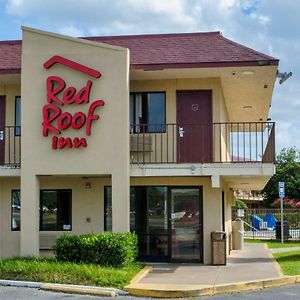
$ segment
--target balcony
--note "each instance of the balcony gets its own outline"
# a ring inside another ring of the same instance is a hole
[[[4,128],[0,128],[0,166],[5,166],[9,167],[16,168],[20,167],[21,161],[21,127],[19,126],[5,126]]]
[[[130,136],[130,155],[132,164],[157,164],[198,163],[275,163],[275,123],[271,122],[241,122],[239,123],[215,123],[206,125],[200,124],[147,124],[131,125]]]
[[[208,125],[192,124],[154,124],[132,125],[130,132],[130,162],[133,164],[163,164],[168,163],[172,164],[183,163],[275,163],[275,123],[271,122],[243,122],[241,123],[216,123]],[[21,127],[11,126],[5,126],[0,132],[0,166],[5,166],[15,168],[20,167],[21,161]]]

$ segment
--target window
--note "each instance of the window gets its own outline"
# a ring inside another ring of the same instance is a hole
[[[71,204],[72,194],[71,190],[42,190],[40,194],[40,231],[71,231]]]
[[[19,96],[18,95],[15,99],[15,134],[16,136],[20,136],[21,134],[21,97]]]
[[[166,97],[165,92],[145,92],[141,93],[130,93],[130,119],[131,129],[133,133],[148,132],[148,133],[165,132],[166,130]]]
[[[104,230],[107,231],[112,231],[112,188],[110,187],[105,187],[104,192]]]
[[[11,227],[12,231],[20,231],[20,215],[21,211],[20,196],[20,190],[12,190],[11,205]]]

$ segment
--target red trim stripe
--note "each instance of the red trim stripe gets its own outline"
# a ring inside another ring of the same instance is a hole
[[[64,65],[68,67],[86,74],[92,76],[92,77],[97,78],[101,77],[101,73],[99,71],[95,70],[83,65],[70,60],[60,56],[56,55],[52,57],[43,64],[44,68],[47,69],[51,68],[54,64],[58,63]]]

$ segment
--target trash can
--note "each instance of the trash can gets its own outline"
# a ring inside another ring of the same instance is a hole
[[[289,222],[287,221],[283,221],[283,235],[284,239],[288,239],[289,237]],[[282,240],[281,239],[281,223],[282,222],[278,221],[277,220],[275,228],[276,232],[276,239]]]
[[[233,250],[242,250],[244,247],[244,224],[242,220],[232,221],[232,230],[233,246]]]
[[[211,233],[211,256],[212,254],[211,263],[213,265],[226,265],[226,233],[223,231],[215,231]]]

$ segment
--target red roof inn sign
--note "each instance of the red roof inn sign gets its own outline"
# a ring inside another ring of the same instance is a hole
[[[86,137],[77,137],[73,138],[60,136],[63,132],[69,128],[76,130],[83,128],[85,128],[85,135],[90,137],[91,133],[92,122],[99,119],[99,115],[95,114],[96,108],[105,104],[104,100],[96,100],[90,103],[90,93],[92,86],[92,81],[88,80],[84,86],[78,91],[72,86],[67,87],[64,79],[57,76],[50,76],[46,79],[47,99],[47,103],[43,107],[43,120],[42,124],[43,130],[43,136],[47,137],[50,132],[55,134],[52,138],[52,148],[55,149],[87,147]],[[58,63],[96,78],[101,78],[101,73],[95,70],[60,56],[54,56],[46,61],[43,65],[45,69],[51,68],[54,64]],[[85,105],[89,103],[89,108],[87,114],[80,111],[73,114],[67,111],[62,112],[62,107],[67,107],[71,105]]]

